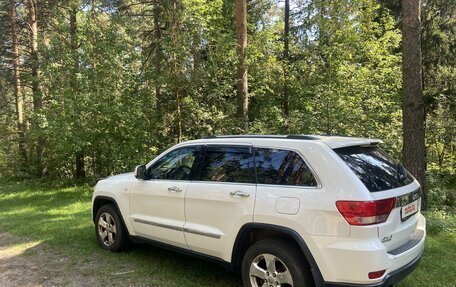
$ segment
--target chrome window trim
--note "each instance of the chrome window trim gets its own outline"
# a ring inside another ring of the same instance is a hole
[[[281,187],[279,188],[298,189],[309,189],[319,190],[323,188],[317,184],[317,186],[308,186],[290,185],[270,184],[257,184],[257,186],[266,187],[272,187],[276,188]]]
[[[154,181],[161,182],[167,182],[174,183],[172,182],[181,183],[191,183],[192,181],[187,179],[183,180],[171,179],[148,179],[146,180],[142,180],[145,182],[156,182]]]
[[[216,184],[234,185],[257,186],[256,185],[258,184],[255,183],[251,183],[235,182],[217,181],[207,181],[195,180],[190,183],[199,183]]]

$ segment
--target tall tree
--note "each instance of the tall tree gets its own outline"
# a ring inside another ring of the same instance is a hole
[[[79,63],[79,54],[78,50],[79,46],[77,32],[78,34],[78,30],[77,15],[78,9],[75,7],[70,7],[70,42],[72,57],[72,62],[71,77],[70,84],[73,98],[75,104],[79,91],[78,83]],[[85,177],[85,167],[84,152],[82,147],[78,146],[75,155],[75,172],[74,174],[75,178],[81,178]],[[79,118],[79,108],[76,103],[74,106],[75,111],[74,112],[77,118]]]
[[[47,169],[44,167],[43,160],[45,149],[45,138],[41,130],[40,123],[42,104],[42,89],[41,89],[38,53],[38,31],[37,8],[37,0],[27,0],[28,16],[28,23],[30,39],[29,41],[30,45],[30,64],[32,80],[31,81],[33,102],[33,106],[35,115],[33,123],[33,127],[38,135],[36,149],[36,161],[37,175],[41,176],[45,174]]]
[[[14,0],[10,0],[10,12],[11,38],[11,46],[13,61],[12,60],[13,66],[14,76],[14,90],[16,106],[17,125],[18,133],[18,139],[19,153],[21,164],[25,164],[27,161],[27,156],[25,143],[25,139],[24,102],[24,98],[22,93],[22,89],[20,71],[20,60],[18,38],[17,23],[16,4]]]
[[[161,57],[162,50],[161,45],[162,35],[161,37],[160,16],[160,9],[158,0],[154,0],[153,5],[153,16],[155,44],[153,48],[155,56],[154,65],[155,73],[157,77],[161,74],[161,61],[162,55]],[[160,121],[162,120],[161,113],[160,115],[161,107],[161,86],[158,80],[155,86],[156,108],[157,109]]]
[[[403,61],[402,65],[403,81],[403,159],[405,166],[421,184],[423,191],[423,207],[426,208],[427,200],[425,189],[425,142],[424,119],[424,104],[422,88],[421,35],[421,25],[420,12],[421,0],[402,0],[402,7],[403,20],[402,24],[403,44]]]
[[[290,102],[289,81],[289,72],[288,68],[289,60],[289,48],[290,26],[290,0],[285,0],[284,15],[284,40],[283,63],[283,71],[284,75],[283,92],[283,111],[285,119],[285,128],[288,133],[290,129],[290,105],[289,100]]]
[[[235,12],[236,26],[237,48],[237,55],[238,59],[237,70],[237,117],[239,121],[239,127],[242,131],[247,132],[249,127],[248,108],[249,103],[248,100],[248,72],[246,55],[247,39],[247,4],[246,0],[236,0],[236,7]]]
[[[174,92],[176,103],[176,128],[175,128],[177,135],[177,142],[182,142],[182,123],[181,100],[181,87],[179,82],[175,81],[174,86]],[[178,0],[173,0],[173,10],[171,22],[172,22],[173,32],[171,37],[171,41],[175,47],[177,43],[177,39],[179,28],[180,30],[179,16],[181,5]],[[180,78],[181,71],[178,65],[179,65],[177,58],[176,51],[173,51],[172,56],[172,60],[173,66],[172,68],[173,72],[173,76]]]

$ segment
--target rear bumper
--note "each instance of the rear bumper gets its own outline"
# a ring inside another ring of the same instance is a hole
[[[340,286],[349,287],[361,287],[359,286],[368,287],[386,287],[391,286],[398,283],[411,273],[418,265],[422,255],[422,253],[408,264],[399,269],[392,272],[385,276],[385,278],[380,282],[372,284],[362,284],[340,283],[324,283],[321,287],[342,287]]]
[[[417,230],[411,235],[410,241],[399,248],[387,252],[384,246],[377,237],[376,229],[370,229],[371,235],[362,240],[336,240],[330,241],[330,238],[319,238],[321,255],[315,259],[321,276],[314,276],[318,286],[390,286],[399,282],[415,269],[419,262],[424,250],[424,245],[426,236],[425,227],[425,218],[420,214],[418,218]],[[385,274],[381,278],[375,279],[368,279],[368,273],[378,270],[386,270]],[[363,228],[363,234],[367,234],[369,229]]]

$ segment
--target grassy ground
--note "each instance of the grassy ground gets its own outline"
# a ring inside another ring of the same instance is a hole
[[[5,232],[23,238],[23,246],[32,241],[33,246],[42,245],[45,252],[57,254],[66,270],[74,270],[75,274],[68,272],[60,282],[45,285],[58,285],[79,286],[96,279],[95,286],[129,286],[241,286],[233,274],[218,266],[208,262],[157,248],[145,246],[139,246],[128,252],[113,253],[102,250],[97,244],[93,225],[90,213],[90,204],[92,188],[86,187],[54,187],[36,182],[17,183],[5,182],[0,182],[0,232]],[[50,266],[50,273],[47,277],[55,275],[60,277],[62,267]],[[35,248],[25,254],[36,255]]]
[[[61,276],[62,280],[52,284],[57,285],[78,285],[82,282],[89,282],[93,285],[104,286],[112,285],[151,286],[241,286],[235,275],[214,264],[201,260],[152,247],[143,246],[137,247],[130,251],[121,253],[112,253],[102,250],[96,243],[93,225],[90,218],[90,203],[92,188],[85,186],[51,185],[33,181],[19,183],[0,181],[0,233],[7,233],[21,238],[21,244],[15,243],[17,248],[31,249],[24,254],[34,255],[32,246],[42,245],[43,253],[52,254],[54,262],[57,257],[61,262],[58,267],[53,265],[47,276]],[[441,211],[432,211],[427,214],[429,235],[427,240],[425,254],[418,268],[404,281],[399,286],[403,287],[436,286],[456,286],[456,218],[455,214],[446,214]],[[69,271],[62,275],[62,268]]]

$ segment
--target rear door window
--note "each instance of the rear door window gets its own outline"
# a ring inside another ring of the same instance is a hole
[[[250,147],[238,147],[208,146],[206,149],[201,171],[200,180],[203,181],[227,182],[248,183],[255,183],[254,160]]]
[[[353,147],[349,147],[334,149],[334,150],[339,156],[351,169],[368,189],[370,192],[377,192],[401,187],[412,183],[414,179],[402,165],[401,163],[393,159],[378,147],[367,147],[355,146]]]
[[[277,149],[261,148],[256,148],[255,157],[258,184],[268,184],[283,185],[316,187],[317,183],[310,169],[300,155],[293,151]]]

